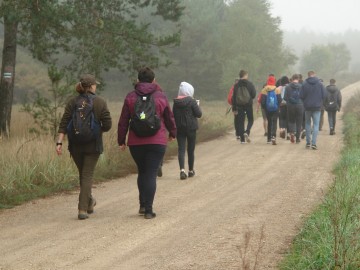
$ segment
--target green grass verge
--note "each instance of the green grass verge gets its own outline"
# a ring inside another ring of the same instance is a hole
[[[281,270],[327,269],[360,270],[360,109],[358,105],[360,102],[360,94],[357,94],[347,105],[344,117],[344,121],[345,147],[342,153],[341,159],[334,170],[335,180],[328,192],[323,203],[306,221],[303,228],[294,241],[293,246],[290,252],[279,266]]]

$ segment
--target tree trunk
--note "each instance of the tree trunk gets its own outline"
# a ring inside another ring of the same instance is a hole
[[[9,138],[10,134],[10,126],[12,105],[13,99],[13,95],[15,74],[16,52],[17,46],[17,42],[18,22],[14,20],[7,18],[9,16],[4,16],[4,37],[3,50],[2,61],[0,87],[0,138]]]

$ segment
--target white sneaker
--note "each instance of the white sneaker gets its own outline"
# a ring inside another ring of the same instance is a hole
[[[244,137],[246,142],[248,143],[252,142],[251,141],[248,134],[246,133],[244,133]]]

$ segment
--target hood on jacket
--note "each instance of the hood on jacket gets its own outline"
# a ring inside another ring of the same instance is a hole
[[[274,85],[266,85],[263,90],[266,90],[264,91],[268,92],[272,91],[278,88]]]
[[[333,94],[334,93],[338,91],[338,90],[337,86],[333,85],[330,85],[326,87],[327,91]]]
[[[312,85],[314,85],[318,83],[320,83],[320,79],[317,77],[310,77],[306,79],[306,83],[307,82]]]
[[[189,97],[182,98],[178,98],[174,99],[174,105],[180,107],[187,107],[193,100],[193,98],[188,96]]]
[[[159,87],[156,84],[152,83],[140,82],[135,85],[135,90],[138,95],[142,96],[151,94],[157,91],[159,91]]]
[[[181,82],[181,85],[180,83],[178,95],[179,96],[193,97],[194,95],[194,87],[190,84],[186,82]]]
[[[289,84],[289,88],[290,87],[293,89],[300,89],[302,85],[299,83],[293,82]]]

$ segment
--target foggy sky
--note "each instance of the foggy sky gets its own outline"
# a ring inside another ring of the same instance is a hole
[[[325,33],[333,32],[337,33],[345,31],[349,29],[360,30],[360,0],[268,0],[272,5],[272,15],[281,17],[282,21],[281,28],[284,30],[300,30],[304,29],[315,32],[327,32]]]

